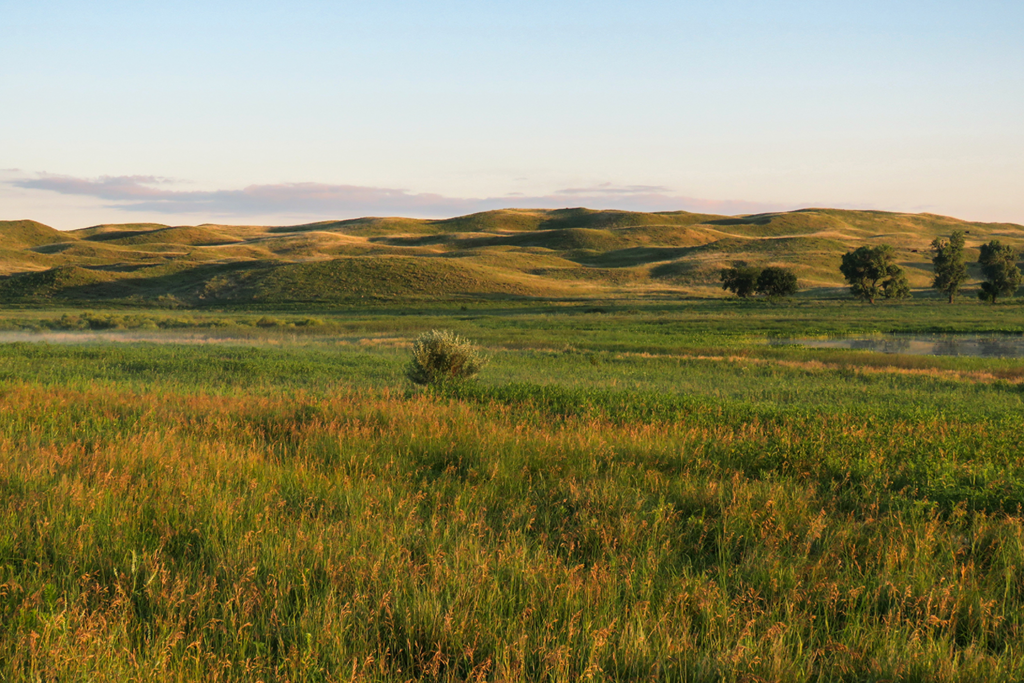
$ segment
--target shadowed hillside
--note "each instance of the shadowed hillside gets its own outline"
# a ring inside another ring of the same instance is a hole
[[[178,304],[333,302],[368,300],[510,298],[612,298],[626,296],[723,296],[718,279],[720,269],[739,264],[793,268],[808,296],[845,296],[839,265],[843,253],[861,245],[892,244],[917,294],[931,296],[930,242],[959,229],[967,232],[968,259],[976,260],[979,246],[993,238],[1024,248],[1024,227],[1018,225],[973,223],[936,215],[820,209],[738,216],[720,216],[682,212],[648,213],[575,209],[499,210],[440,220],[374,217],[278,227],[216,225],[174,226],[155,224],[100,225],[64,233],[33,221],[0,221],[0,301],[14,303],[117,301],[141,303],[171,298]]]

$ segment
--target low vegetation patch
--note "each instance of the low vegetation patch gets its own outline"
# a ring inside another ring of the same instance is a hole
[[[430,386],[455,383],[476,376],[484,365],[484,360],[479,350],[471,342],[449,331],[432,330],[419,336],[412,344],[412,357],[406,373],[408,378],[415,384]]]

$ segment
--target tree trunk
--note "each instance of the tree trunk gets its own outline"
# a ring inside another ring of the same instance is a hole
[[[948,303],[953,305],[954,301],[955,292],[950,292],[949,295],[949,299]]]

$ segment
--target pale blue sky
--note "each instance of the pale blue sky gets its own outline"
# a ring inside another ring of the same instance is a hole
[[[399,2],[61,2],[0,0],[0,218],[34,218],[62,228],[121,221],[279,223],[374,214],[449,215],[498,206],[586,206],[660,210],[674,208],[732,213],[818,205],[938,212],[969,219],[1024,221],[1024,3],[1018,1],[573,2]]]

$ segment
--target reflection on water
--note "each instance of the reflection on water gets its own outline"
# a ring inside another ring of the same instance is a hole
[[[772,340],[772,345],[795,344],[812,348],[830,348],[855,349],[894,354],[949,356],[967,356],[991,358],[1017,358],[1024,357],[1024,336],[1014,335],[897,335],[893,334],[868,337],[855,337],[839,339],[784,339]]]

